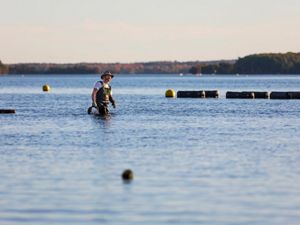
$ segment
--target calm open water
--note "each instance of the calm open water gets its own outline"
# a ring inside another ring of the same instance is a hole
[[[219,225],[300,225],[300,100],[269,100],[225,99],[225,91],[300,91],[300,76],[281,77],[277,76],[250,77],[244,76],[205,77],[182,76],[116,76],[112,82],[113,91],[117,104],[117,109],[111,109],[112,117],[105,119],[86,114],[86,110],[91,104],[90,96],[93,85],[99,76],[0,76],[0,108],[15,108],[17,113],[13,115],[0,115],[0,225],[35,224],[116,224],[140,225],[173,224],[187,225],[192,224]],[[218,89],[221,93],[220,99],[168,99],[164,97],[165,91],[170,88],[177,90],[209,90]],[[135,179],[129,183],[124,183],[119,176],[125,168],[131,168],[135,174]],[[50,93],[42,93],[42,87],[47,82],[52,88]]]

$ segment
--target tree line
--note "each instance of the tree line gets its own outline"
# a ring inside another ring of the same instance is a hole
[[[300,74],[300,53],[295,53],[289,52],[287,53],[279,53],[257,54],[250,55],[234,60],[204,61],[190,61],[186,62],[172,61],[143,62],[139,63],[85,63],[65,64],[43,63],[23,63],[4,65],[0,60],[0,74],[97,74],[110,69],[113,73],[130,74],[176,74],[180,73],[184,74],[188,73],[195,74],[271,74]]]
[[[65,64],[43,63],[26,63],[12,64],[8,65],[9,70],[8,73],[11,74],[95,74],[100,73],[106,70],[109,70],[117,74],[169,74],[184,73],[188,73],[190,69],[193,65],[201,63],[200,61],[178,62],[180,61],[158,61],[156,62],[127,63],[85,63]],[[212,61],[206,62],[208,64],[215,63],[217,62]]]
[[[3,64],[1,60],[0,61],[0,74],[8,74],[9,70],[9,67],[8,66]]]
[[[192,67],[189,72],[193,74],[200,74],[198,73],[207,74],[300,74],[300,53],[295,53],[289,52],[284,54],[280,53],[256,54],[246,56],[242,58],[238,58],[234,63],[225,63],[223,62],[215,64],[198,64]]]

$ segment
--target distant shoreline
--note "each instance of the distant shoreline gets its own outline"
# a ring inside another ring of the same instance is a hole
[[[136,73],[132,74],[118,73],[114,73],[115,77],[133,77],[131,76],[137,77],[141,76],[141,77],[145,76],[154,77],[166,76],[175,77],[173,76],[182,77],[226,77],[224,76],[233,77],[242,77],[240,78],[247,77],[298,77],[298,75],[300,79],[300,74],[191,74],[189,73],[185,74],[181,74],[173,73],[175,74],[170,73],[166,74],[158,73],[148,73],[140,74]],[[58,74],[0,74],[0,78],[3,77],[10,77],[14,76],[19,77],[30,77],[28,76],[37,77],[41,77],[46,76],[44,77],[55,76],[62,76],[79,77],[92,76],[99,77],[100,74],[94,74],[96,73],[90,74],[62,74],[56,73]]]
[[[40,74],[48,75],[53,74],[68,74],[72,75],[97,74],[101,73],[106,70],[110,70],[116,74],[202,74],[225,75],[233,74],[262,75],[300,75],[300,53],[295,53],[289,52],[287,53],[274,53],[256,54],[243,57],[236,60],[197,61],[186,61],[188,62],[170,61],[142,62],[136,63],[65,63],[61,64],[57,63],[33,63],[3,64],[0,60],[0,74],[25,74]]]

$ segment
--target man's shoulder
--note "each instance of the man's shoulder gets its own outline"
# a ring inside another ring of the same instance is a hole
[[[102,88],[102,81],[97,81],[96,83],[95,81],[94,88],[99,89],[101,86]]]

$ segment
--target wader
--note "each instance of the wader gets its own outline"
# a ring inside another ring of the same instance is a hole
[[[105,115],[109,114],[108,106],[110,101],[113,102],[115,102],[114,101],[111,96],[111,88],[108,84],[108,87],[104,87],[102,81],[98,81],[102,84],[102,86],[97,92],[96,97],[96,101],[98,109],[99,114],[101,115]]]

